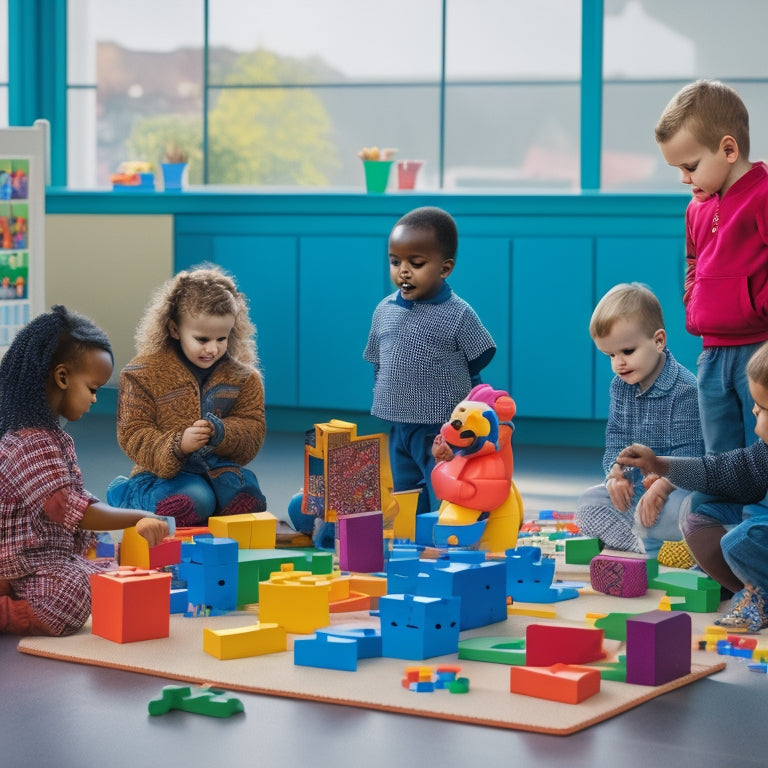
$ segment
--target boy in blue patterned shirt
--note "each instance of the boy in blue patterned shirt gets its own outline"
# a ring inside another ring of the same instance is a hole
[[[364,358],[374,366],[375,380],[371,413],[390,423],[389,451],[395,491],[421,489],[417,513],[427,512],[439,506],[430,482],[431,471],[435,463],[432,453],[432,443],[454,408],[480,380],[480,371],[491,361],[496,349],[493,339],[469,304],[454,294],[446,281],[455,266],[458,238],[455,221],[446,211],[433,207],[422,207],[409,212],[396,223],[389,237],[390,277],[398,290],[380,302],[374,312]]]
[[[625,469],[615,460],[621,450],[632,442],[651,445],[658,454],[682,456],[702,456],[704,449],[699,416],[696,377],[678,363],[667,348],[662,309],[655,295],[646,287],[638,283],[617,285],[605,294],[594,310],[590,324],[590,334],[598,350],[609,356],[615,376],[610,385],[610,400],[603,465],[606,476],[604,483],[589,489],[579,499],[575,520],[585,535],[598,537],[610,548],[656,556],[663,540],[678,541],[682,538],[679,522],[681,506],[690,493],[675,488],[667,479],[653,476],[643,480],[639,472]]]

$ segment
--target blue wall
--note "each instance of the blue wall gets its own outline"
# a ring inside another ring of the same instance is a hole
[[[186,192],[182,195],[84,193],[51,190],[47,206],[49,213],[173,213],[176,270],[205,261],[216,262],[235,274],[242,290],[249,296],[266,382],[268,408],[274,413],[297,414],[305,427],[307,414],[366,412],[371,399],[372,369],[361,357],[373,308],[390,290],[386,247],[388,233],[399,216],[416,205],[441,205],[456,217],[460,238],[457,266],[450,280],[456,292],[470,302],[493,334],[500,349],[483,376],[493,386],[509,390],[518,403],[517,438],[524,442],[600,445],[607,411],[607,390],[611,375],[608,360],[595,352],[587,327],[595,303],[612,284],[640,280],[655,290],[664,308],[670,348],[681,362],[694,370],[700,342],[686,333],[681,299],[684,264],[684,212],[686,195],[615,195],[582,193],[570,195],[462,195],[405,193],[377,196],[335,193],[290,194]]]

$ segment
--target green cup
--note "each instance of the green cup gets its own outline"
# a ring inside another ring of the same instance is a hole
[[[392,160],[363,160],[366,185],[366,191],[369,193],[385,193],[388,184],[391,167],[394,161]]]

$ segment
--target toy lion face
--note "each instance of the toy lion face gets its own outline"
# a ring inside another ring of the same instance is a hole
[[[485,403],[466,400],[459,403],[454,409],[448,422],[441,427],[441,434],[448,444],[457,449],[476,448],[489,440],[495,443],[498,437],[498,418],[493,410]]]

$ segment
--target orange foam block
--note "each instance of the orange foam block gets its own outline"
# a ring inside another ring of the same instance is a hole
[[[564,664],[556,664],[548,667],[511,666],[510,671],[510,692],[565,703],[576,704],[600,692],[601,677],[600,670]]]
[[[122,568],[116,571],[90,575],[92,602],[92,634],[119,643],[124,643],[169,637],[171,574],[132,568]]]

